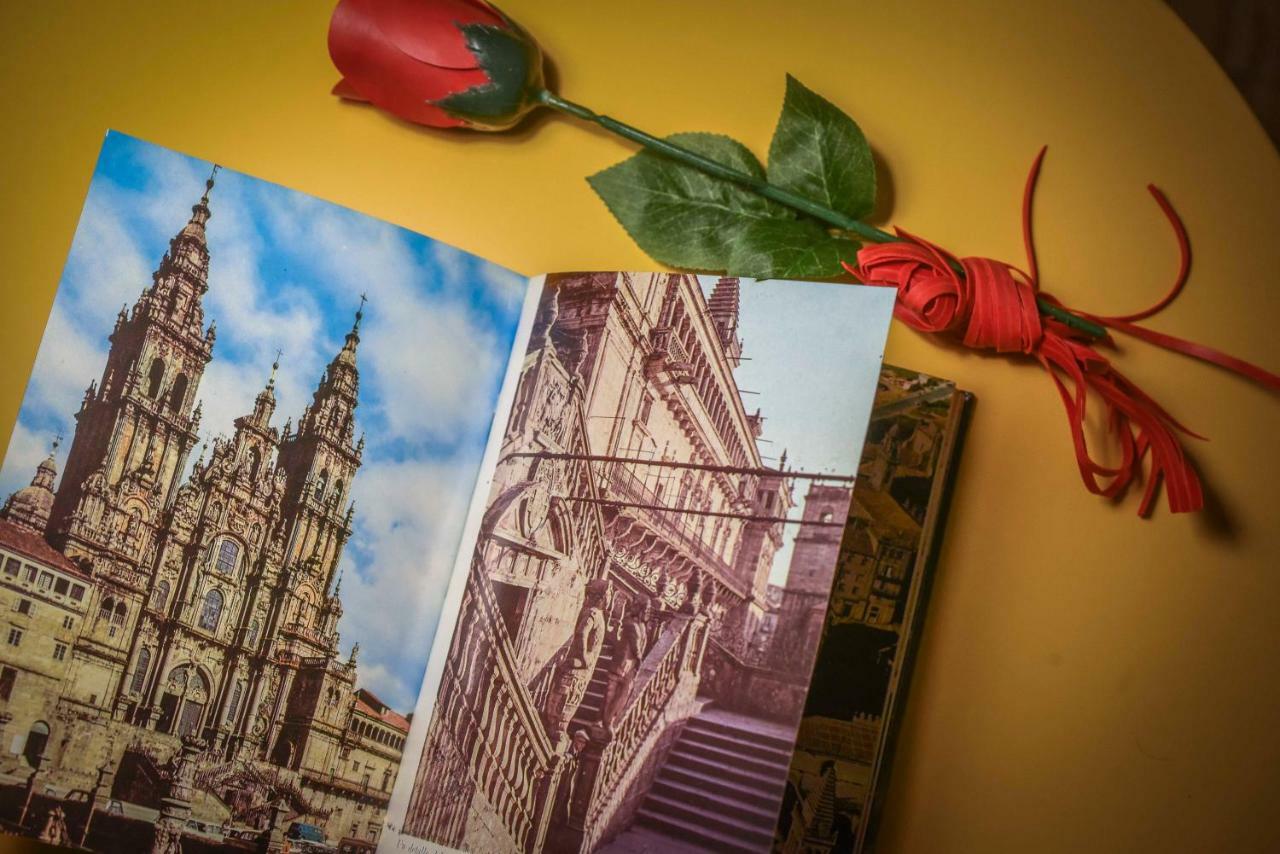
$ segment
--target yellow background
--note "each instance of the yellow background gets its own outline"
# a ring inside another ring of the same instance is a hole
[[[1118,360],[1125,371],[1211,441],[1193,449],[1213,496],[1213,509],[1195,517],[1136,518],[1136,495],[1114,507],[1081,488],[1058,395],[1038,367],[945,349],[895,324],[886,356],[895,363],[954,378],[979,395],[882,829],[882,851],[1280,851],[1280,736],[1279,400],[1220,371],[1125,340]],[[1280,370],[1280,158],[1226,78],[1182,24],[1158,2],[675,2],[505,1],[504,8],[540,38],[554,62],[561,94],[654,132],[724,131],[765,154],[788,70],[856,117],[883,161],[884,216],[961,253],[1021,260],[1017,207],[1025,172],[1038,145],[1051,144],[1036,212],[1044,285],[1069,304],[1104,313],[1131,312],[1164,292],[1177,266],[1173,239],[1143,185],[1157,181],[1183,214],[1195,245],[1194,273],[1186,294],[1151,324]],[[419,130],[327,95],[336,76],[324,50],[329,2],[3,2],[0,7],[0,440],[8,437],[104,133],[110,127],[400,223],[524,272],[653,267],[612,220],[582,177],[628,155],[628,145],[568,120],[546,117],[504,137]]]

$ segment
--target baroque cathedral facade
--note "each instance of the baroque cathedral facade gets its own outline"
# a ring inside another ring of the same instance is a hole
[[[336,569],[353,527],[352,482],[360,466],[365,442],[353,435],[359,385],[357,352],[364,299],[341,349],[330,361],[297,425],[274,426],[276,362],[251,411],[236,418],[231,438],[216,438],[184,472],[198,443],[200,381],[212,358],[217,330],[203,317],[210,259],[206,236],[212,175],[186,226],[173,238],[148,288],[116,318],[104,371],[85,391],[61,483],[55,492],[52,455],[30,485],[11,496],[0,514],[0,552],[14,556],[17,575],[0,577],[13,609],[67,612],[56,626],[62,651],[52,665],[37,633],[1,648],[0,758],[21,755],[23,732],[42,741],[40,761],[53,784],[87,789],[104,767],[118,777],[130,751],[160,764],[184,740],[199,740],[205,781],[227,787],[219,803],[240,804],[222,819],[252,823],[251,809],[286,797],[295,816],[326,827],[331,837],[376,838],[409,723],[355,684],[357,644],[349,658],[339,656],[340,578]],[[259,762],[287,773],[287,792],[232,791],[262,777],[246,770]],[[60,581],[42,587],[43,570]]]

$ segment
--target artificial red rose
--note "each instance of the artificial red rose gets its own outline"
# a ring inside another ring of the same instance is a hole
[[[538,104],[543,85],[542,55],[536,41],[500,11],[483,0],[341,0],[331,18],[328,42],[331,59],[344,76],[334,89],[334,94],[352,100],[367,101],[407,121],[437,127],[467,127],[483,130],[508,129]]]
[[[848,271],[864,284],[894,287],[898,293],[894,316],[919,332],[953,334],[969,347],[1007,352],[1030,352],[1041,339],[1042,331],[1034,289],[1029,278],[1011,265],[985,258],[955,258],[934,245],[899,230],[899,241],[868,245],[857,251],[857,265],[843,264]]]

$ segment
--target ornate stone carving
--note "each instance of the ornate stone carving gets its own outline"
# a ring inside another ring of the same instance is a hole
[[[558,743],[582,701],[598,661],[606,633],[605,612],[609,587],[607,580],[599,579],[588,582],[583,602],[566,654],[555,671],[543,713],[544,721],[553,743]]]

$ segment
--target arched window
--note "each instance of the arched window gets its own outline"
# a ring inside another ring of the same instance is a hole
[[[256,448],[250,448],[248,452],[249,468],[249,474],[250,480],[257,480],[261,464],[261,455]]]
[[[235,541],[228,539],[223,539],[219,544],[215,562],[215,569],[220,573],[226,575],[233,575],[238,561],[239,547]]]
[[[36,721],[31,727],[27,735],[26,742],[23,750],[23,754],[29,764],[34,768],[43,756],[49,737],[50,730],[48,724],[43,721]]]
[[[125,622],[126,612],[126,607],[123,601],[118,601],[115,606],[111,619],[112,623],[116,625],[121,625]]]
[[[328,484],[329,476],[329,472],[327,468],[322,470],[317,479],[314,492],[314,499],[321,500],[325,493]]]
[[[343,480],[339,479],[335,481],[333,493],[336,501],[340,502],[342,499],[344,484]]]
[[[186,395],[189,382],[186,374],[179,374],[172,387],[169,397],[169,407],[171,411],[176,412],[180,411]]]
[[[162,358],[156,357],[151,364],[148,377],[147,396],[153,399],[158,397],[165,370],[165,366]]]
[[[223,596],[219,590],[215,589],[209,591],[205,597],[199,620],[199,627],[209,631],[216,631],[223,606]]]
[[[167,581],[161,580],[156,586],[153,595],[153,609],[159,611],[164,611],[170,592],[170,586]]]
[[[150,651],[145,647],[140,650],[130,686],[130,691],[135,694],[141,694],[149,666],[150,660]]]
[[[98,620],[103,620],[110,621],[112,616],[115,605],[114,597],[108,596],[101,601],[98,616]]]

